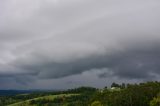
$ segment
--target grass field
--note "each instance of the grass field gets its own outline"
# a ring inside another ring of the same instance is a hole
[[[29,102],[33,100],[36,100],[34,101],[42,99],[50,100],[54,100],[55,98],[62,97],[68,97],[77,95],[79,94],[61,94],[59,95],[50,95],[36,98],[27,100],[26,101],[18,102],[13,104],[7,105],[10,106],[29,106]],[[34,106],[34,105],[33,104],[33,106]]]

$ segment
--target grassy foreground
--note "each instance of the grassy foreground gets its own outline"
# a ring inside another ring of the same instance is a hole
[[[57,98],[62,98],[74,96],[77,96],[79,94],[61,94],[57,95],[51,95],[40,97],[36,97],[38,98],[31,99],[24,101],[12,104],[8,105],[8,106],[37,106],[33,104],[33,105],[31,103],[32,101],[36,101],[35,102],[39,100],[46,100],[51,101]]]

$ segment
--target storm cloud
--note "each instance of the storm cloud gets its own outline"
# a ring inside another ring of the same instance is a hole
[[[55,88],[50,84],[54,84],[59,88],[63,87],[68,88],[83,85],[89,85],[99,87],[105,86],[113,81],[122,82],[120,81],[129,82],[152,80],[159,80],[160,72],[160,28],[160,1],[156,0],[120,0],[122,1],[114,0],[99,0],[101,1],[93,0],[41,0],[1,0],[0,4],[0,77],[2,86],[1,88],[14,88],[16,84],[18,88],[23,88],[24,86],[30,88],[43,88],[44,85],[49,86],[49,88]],[[74,84],[69,86],[68,83]],[[107,82],[108,78],[111,80]],[[92,79],[88,79],[89,76]],[[46,85],[47,81],[49,85]]]

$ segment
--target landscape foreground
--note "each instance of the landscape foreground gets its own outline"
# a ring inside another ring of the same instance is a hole
[[[111,87],[106,87],[102,89],[100,89],[89,87],[83,87],[72,89],[61,91],[36,91],[28,92],[22,91],[17,93],[12,91],[11,95],[9,91],[7,92],[9,93],[4,93],[0,92],[0,106],[160,106],[160,82],[155,81],[157,82],[150,82],[135,84],[127,84],[121,83],[123,84],[112,83]]]

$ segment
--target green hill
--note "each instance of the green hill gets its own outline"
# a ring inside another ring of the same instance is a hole
[[[27,94],[20,94],[12,96],[0,96],[0,106],[159,106],[160,102],[160,82],[154,81],[156,82],[150,82],[135,84],[112,84],[111,88],[106,87],[102,89],[97,89],[89,87],[82,87],[73,89],[65,90],[67,91],[49,92],[39,92]]]
[[[34,103],[41,101],[45,101],[49,102],[54,100],[55,99],[60,98],[58,99],[62,98],[60,99],[65,99],[67,97],[76,96],[80,94],[60,94],[58,95],[51,95],[39,97],[32,99],[28,99],[30,100],[23,101],[8,105],[9,106],[36,106],[36,104]]]

